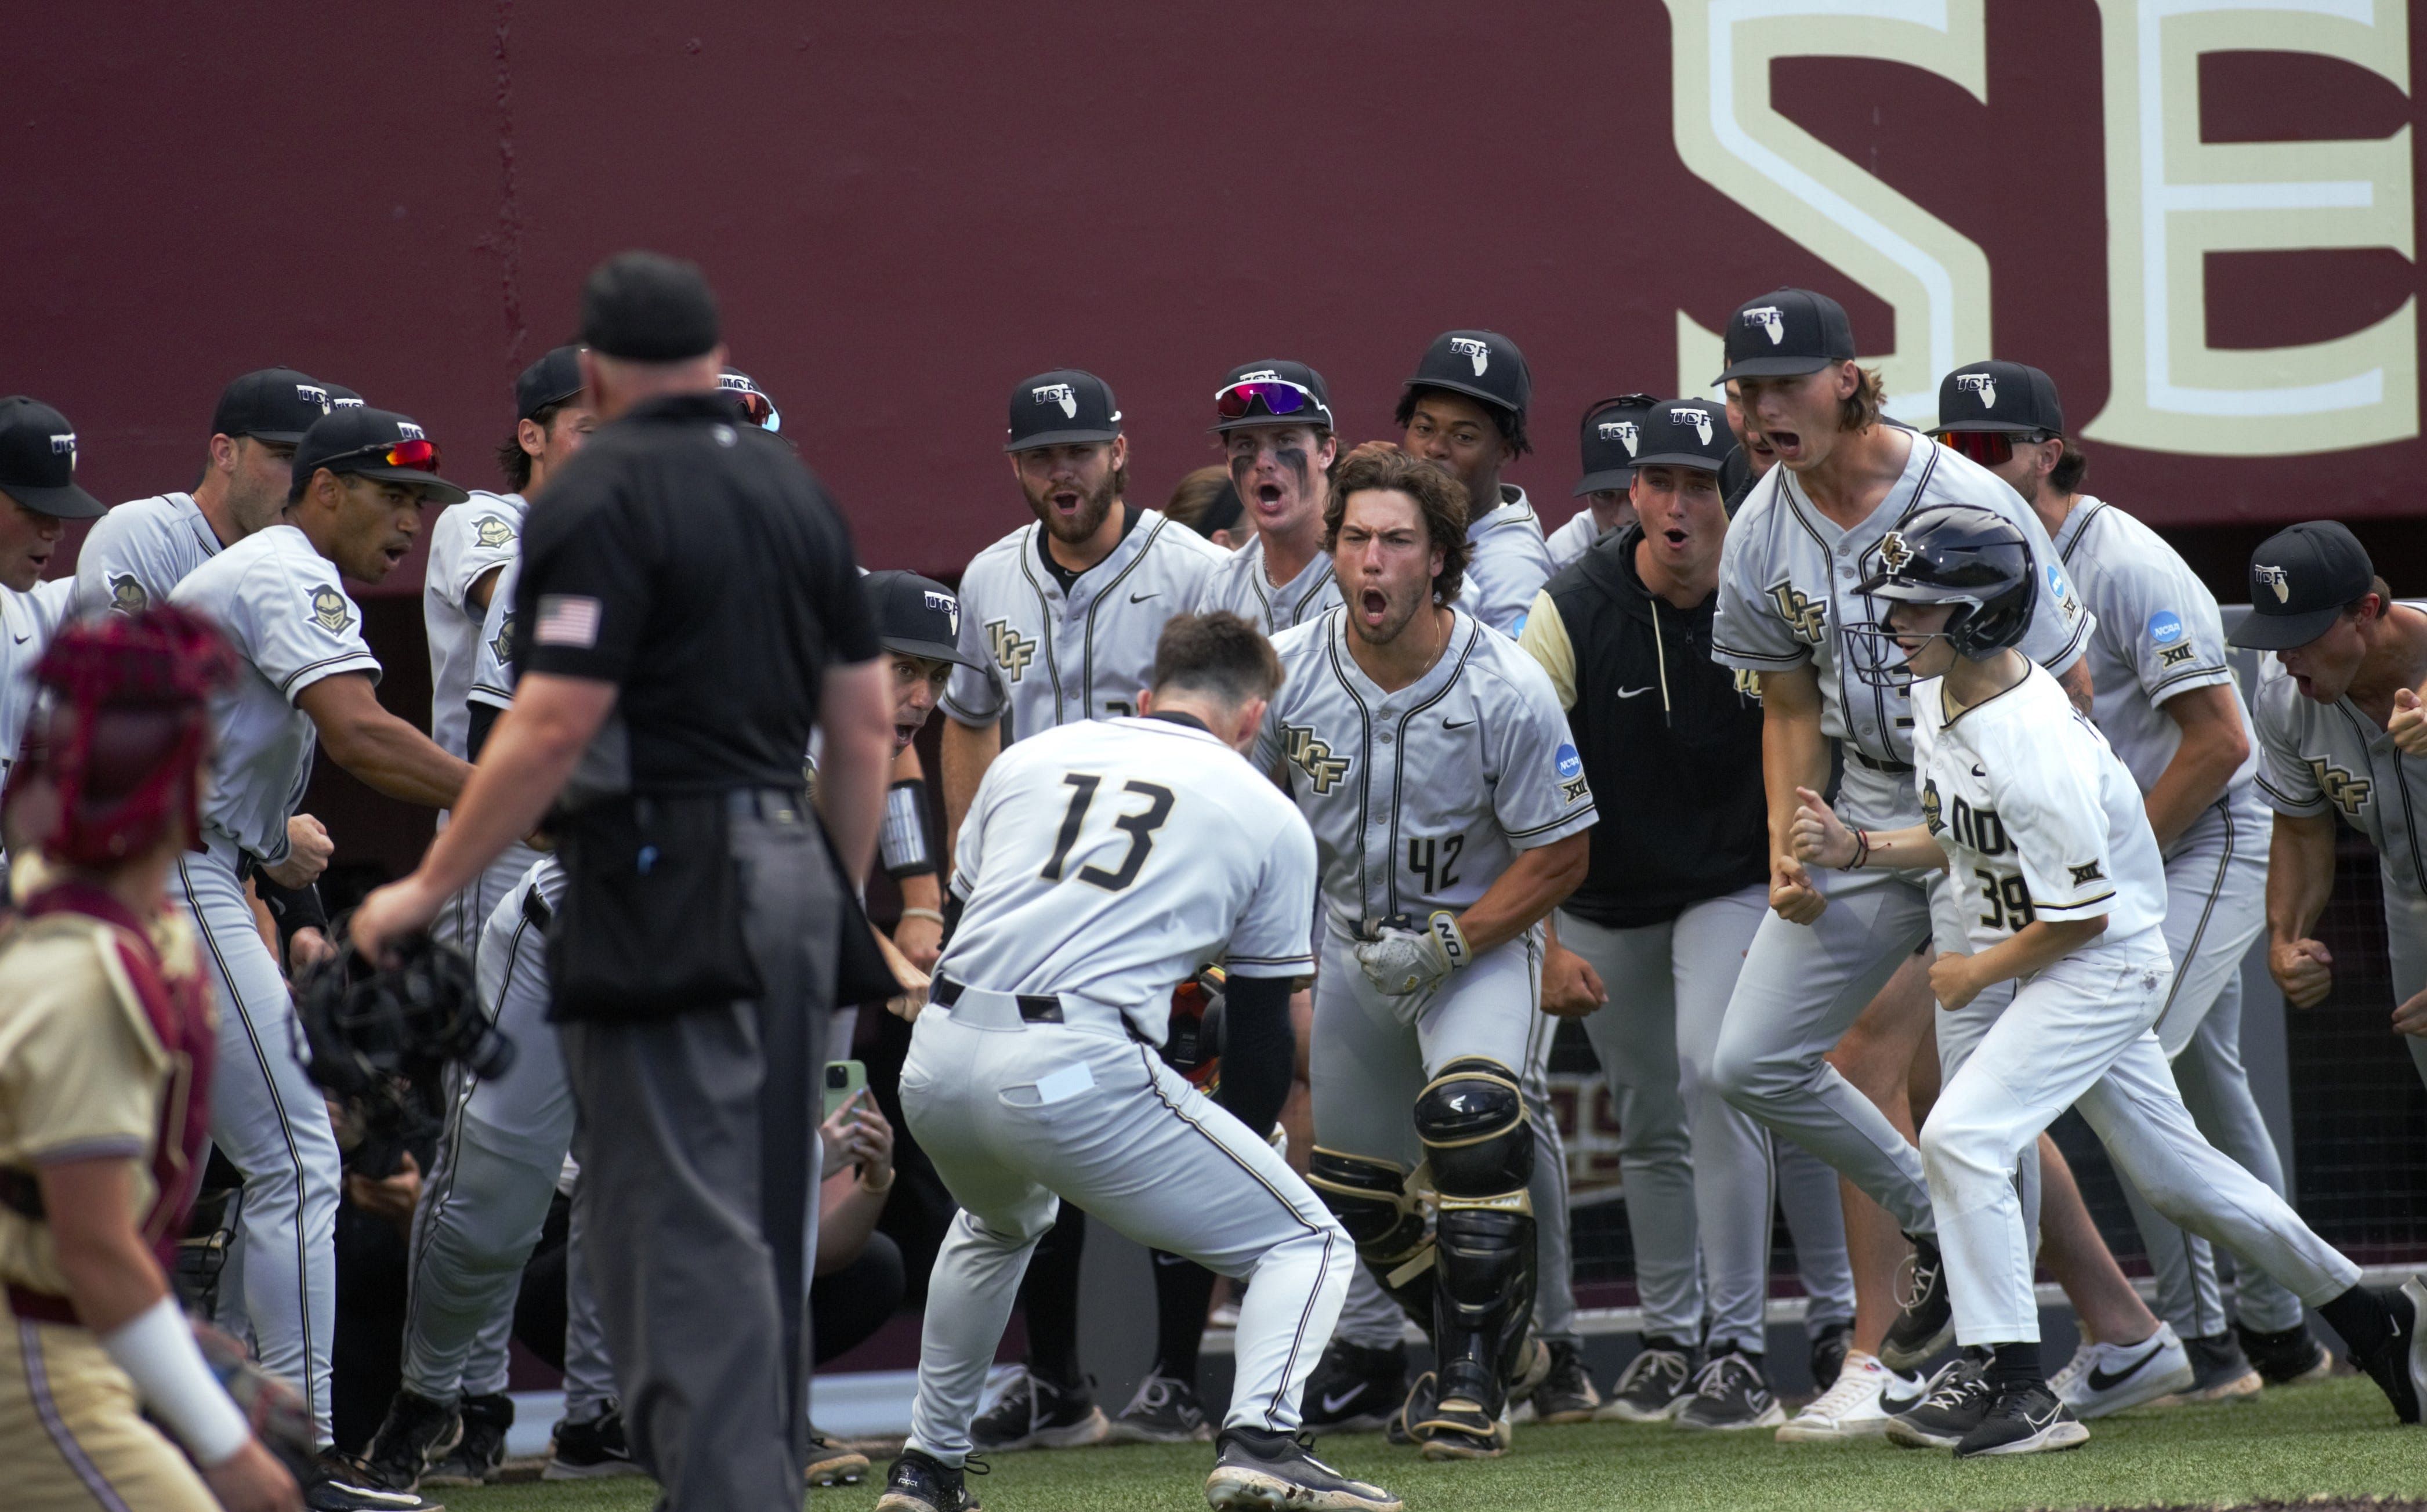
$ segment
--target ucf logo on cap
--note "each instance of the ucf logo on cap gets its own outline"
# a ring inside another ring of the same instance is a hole
[[[1475,377],[1483,376],[1490,365],[1490,351],[1488,342],[1474,337],[1455,337],[1449,342],[1452,351],[1470,358]]]
[[[1743,320],[1750,325],[1760,325],[1774,347],[1783,343],[1784,333],[1784,317],[1783,309],[1774,305],[1764,305],[1743,311]]]
[[[1058,403],[1067,418],[1075,418],[1078,407],[1074,392],[1068,384],[1056,383],[1037,386],[1032,390],[1033,399],[1038,404]]]
[[[1956,374],[1955,382],[1959,390],[1973,393],[1979,399],[1983,409],[1994,409],[1996,399],[1995,375],[1987,373]]]
[[[1713,432],[1713,419],[1710,412],[1701,408],[1681,407],[1671,410],[1670,417],[1673,425],[1691,425],[1701,445],[1708,446]]]
[[[1601,438],[1604,441],[1616,440],[1621,443],[1631,456],[1638,451],[1639,427],[1632,420],[1609,420],[1601,422],[1598,428]]]
[[[2254,563],[2252,573],[2254,579],[2268,586],[2272,592],[2279,603],[2289,602],[2289,577],[2286,570],[2279,566],[2272,566]]]
[[[957,636],[960,626],[960,608],[956,597],[951,593],[927,589],[923,593],[923,601],[927,610],[942,612],[947,616],[953,633]]]

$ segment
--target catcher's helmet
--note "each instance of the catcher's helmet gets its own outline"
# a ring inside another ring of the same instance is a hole
[[[2020,528],[1992,511],[1971,504],[1932,505],[1910,515],[1880,540],[1877,568],[1856,589],[1876,603],[1950,604],[1954,610],[1938,634],[1961,656],[1979,660],[2020,642],[2030,622],[2038,582],[2028,542]],[[1848,627],[1856,673],[1870,687],[1898,687],[1911,680],[1910,667],[1885,623],[1883,610],[1871,621]]]
[[[462,1061],[478,1078],[496,1079],[512,1066],[516,1048],[481,1011],[473,967],[465,954],[453,947],[419,935],[397,943],[398,966],[383,967],[348,944],[337,956],[314,967],[298,984],[295,997],[304,1068],[314,1081],[341,1098],[381,1100],[399,1079],[408,1080],[449,1061]],[[342,921],[332,930],[341,939],[347,934]]]

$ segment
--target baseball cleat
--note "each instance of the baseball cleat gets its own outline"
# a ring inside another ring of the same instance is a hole
[[[1660,1336],[1650,1336],[1614,1384],[1609,1401],[1594,1414],[1596,1420],[1645,1423],[1670,1421],[1686,1406],[1694,1374],[1689,1350],[1679,1341]]]
[[[362,1459],[357,1480],[366,1479],[382,1489],[409,1492],[415,1488],[432,1463],[454,1450],[465,1432],[458,1407],[431,1400],[399,1387]]]
[[[1918,1405],[1891,1418],[1884,1433],[1891,1441],[1907,1448],[1952,1449],[1985,1420],[1998,1393],[1986,1378],[1987,1351],[1966,1351],[1933,1375],[1929,1392]]]
[[[1675,1418],[1678,1428],[1700,1431],[1735,1431],[1777,1427],[1784,1423],[1784,1411],[1769,1389],[1757,1358],[1729,1348],[1713,1356],[1697,1376],[1693,1391]]]
[[[462,1435],[455,1448],[432,1459],[421,1479],[424,1486],[464,1487],[487,1484],[497,1479],[502,1467],[507,1437],[514,1417],[513,1400],[504,1393],[464,1397],[458,1406]]]
[[[1205,1486],[1207,1504],[1219,1512],[1242,1509],[1308,1509],[1311,1512],[1401,1512],[1402,1501],[1378,1487],[1348,1477],[1315,1458],[1304,1438],[1243,1428],[1226,1428],[1220,1436],[1217,1462]]]
[[[1115,1442],[1170,1443],[1211,1440],[1214,1436],[1193,1387],[1180,1380],[1158,1374],[1147,1375],[1130,1404],[1111,1421],[1110,1439]]]
[[[813,1424],[808,1432],[804,1481],[808,1486],[825,1488],[861,1484],[871,1469],[871,1462],[864,1454],[831,1442],[817,1431]]]
[[[1304,1426],[1322,1432],[1370,1432],[1383,1430],[1407,1396],[1407,1354],[1404,1344],[1376,1349],[1335,1338],[1325,1351],[1303,1393]]]
[[[1412,1421],[1410,1431],[1425,1460],[1460,1460],[1498,1457],[1506,1454],[1513,1441],[1513,1431],[1505,1413],[1496,1418],[1486,1412],[1481,1405],[1462,1397],[1442,1398],[1425,1417]]]
[[[2049,1390],[2078,1421],[2094,1420],[2191,1389],[2196,1374],[2185,1347],[2170,1325],[2162,1323],[2149,1338],[2130,1345],[2084,1341],[2068,1363],[2048,1381]]]
[[[1508,1375],[1507,1394],[1511,1402],[1521,1401],[1529,1397],[1548,1376],[1555,1359],[1549,1345],[1529,1328],[1521,1346],[1518,1367]]]
[[[948,1466],[920,1450],[905,1447],[889,1469],[885,1493],[876,1504],[875,1512],[983,1512],[978,1502],[966,1487],[966,1473],[985,1473],[985,1466],[972,1462],[964,1466]]]
[[[2076,1448],[2089,1439],[2089,1432],[2044,1383],[2037,1382],[2000,1390],[1983,1420],[1953,1446],[1956,1458],[2049,1452]]]
[[[611,1407],[598,1418],[578,1423],[562,1420],[554,1426],[549,1461],[543,1471],[542,1479],[555,1481],[603,1478],[643,1473],[631,1457],[620,1410]]]
[[[1850,1350],[1852,1325],[1849,1320],[1821,1324],[1811,1332],[1809,1365],[1816,1387],[1824,1392],[1834,1386]]]
[[[1777,1441],[1795,1443],[1849,1442],[1884,1435],[1891,1417],[1918,1406],[1927,1393],[1921,1380],[1891,1372],[1869,1354],[1849,1353],[1833,1385],[1776,1431]]]
[[[2262,1390],[2263,1380],[2245,1357],[2230,1331],[2207,1336],[2197,1336],[2183,1341],[2195,1378],[2187,1388],[2158,1398],[2155,1405],[2165,1406],[2253,1398]]]
[[[1893,1371],[1912,1372],[1927,1362],[1953,1341],[1954,1327],[1941,1255],[1933,1237],[1908,1235],[1915,1248],[1906,1264],[1910,1267],[1909,1281],[1901,1276],[1902,1311],[1884,1340],[1879,1358]]]
[[[2401,1423],[2415,1425],[2422,1422],[2422,1406],[2427,1404],[2427,1334],[2422,1334],[2422,1325],[2427,1325],[2427,1277],[2414,1276],[2396,1290],[2376,1290],[2372,1293],[2385,1308],[2391,1334],[2386,1342],[2358,1362],[2392,1403]]]
[[[409,1491],[378,1486],[363,1461],[332,1449],[321,1451],[316,1472],[302,1488],[302,1503],[309,1512],[444,1512],[443,1504]]]
[[[992,1406],[970,1425],[972,1447],[983,1452],[1007,1452],[1038,1448],[1083,1447],[1102,1443],[1111,1437],[1111,1424],[1084,1385],[1063,1387],[1046,1381],[1022,1368]]]
[[[2305,1322],[2292,1328],[2278,1332],[2256,1330],[2237,1323],[2234,1330],[2244,1353],[2269,1387],[2305,1384],[2327,1378],[2334,1374],[2334,1358]]]
[[[1559,1342],[1549,1345],[1550,1363],[1543,1380],[1530,1395],[1536,1421],[1547,1423],[1581,1423],[1591,1420],[1604,1404],[1577,1344]]]

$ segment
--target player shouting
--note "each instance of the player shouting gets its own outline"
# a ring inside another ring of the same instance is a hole
[[[1066,1197],[1142,1242],[1252,1281],[1238,1323],[1238,1377],[1206,1495],[1216,1508],[1282,1506],[1397,1512],[1398,1500],[1324,1467],[1297,1439],[1300,1392],[1339,1309],[1353,1258],[1340,1225],[1263,1139],[1290,1081],[1293,1047],[1286,1002],[1294,981],[1310,970],[1315,847],[1303,819],[1240,764],[1282,674],[1263,638],[1235,615],[1176,618],[1162,633],[1138,717],[1065,725],[1028,738],[995,760],[974,799],[956,854],[951,892],[957,918],[902,1075],[903,1106],[912,1129],[962,1209],[934,1267],[911,1436],[890,1472],[879,1512],[961,1512],[975,1505],[962,1480],[979,1393],[1029,1257]],[[1221,1105],[1209,1100],[1158,1057],[1173,986],[1227,951],[1229,980]]]
[[[1199,606],[1238,613],[1272,636],[1294,626],[1342,602],[1323,540],[1332,468],[1341,454],[1327,387],[1319,373],[1303,364],[1270,359],[1233,368],[1215,396],[1216,431],[1227,453],[1227,468],[1255,537],[1217,565]]]
[[[2170,1219],[2246,1259],[2316,1308],[2340,1332],[2407,1424],[2419,1423],[2427,1347],[2418,1337],[2427,1281],[2382,1292],[2357,1286],[2359,1268],[2319,1238],[2272,1190],[2205,1141],[2181,1100],[2156,1032],[2176,973],[2166,944],[2167,878],[2137,781],[2048,673],[2014,649],[2030,626],[2043,573],[2026,533],[2003,515],[1960,503],[1919,510],[1881,538],[1878,565],[1857,588],[1885,614],[1864,637],[1891,637],[1902,659],[1882,656],[1881,676],[1909,676],[1923,822],[1895,829],[1848,828],[1808,786],[1789,829],[1794,854],[1806,865],[1849,870],[1946,870],[1971,950],[1942,951],[1931,969],[1947,1078],[1920,1136],[1960,1343],[1986,1354],[1984,1375],[1959,1375],[1887,1430],[1898,1442],[1975,1456],[2070,1448],[2089,1436],[2041,1375],[2029,1230],[2014,1179],[2020,1158],[2065,1108],[2077,1106],[2126,1177]],[[1984,989],[2017,983],[2002,1003]]]
[[[1289,674],[1267,716],[1256,764],[1280,773],[1318,838],[1326,909],[1311,1055],[1316,1145],[1310,1172],[1377,1277],[1436,1339],[1440,1379],[1419,1378],[1402,1421],[1430,1458],[1498,1455],[1510,1441],[1503,1411],[1525,1347],[1535,1289],[1537,1193],[1557,1174],[1535,1158],[1538,1131],[1524,1106],[1520,1081],[1556,1026],[1539,1010],[1545,916],[1583,880],[1594,803],[1550,681],[1517,644],[1455,607],[1467,557],[1463,489],[1446,473],[1395,448],[1372,447],[1343,463],[1325,523],[1346,606],[1283,636],[1276,646]],[[1421,1198],[1409,1178],[1425,1162],[1433,1185]],[[1438,1234],[1427,1234],[1419,1201],[1435,1201]]]

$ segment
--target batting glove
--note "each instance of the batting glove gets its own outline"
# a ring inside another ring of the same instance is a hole
[[[1364,974],[1384,994],[1396,997],[1422,993],[1471,961],[1471,951],[1454,916],[1445,910],[1432,913],[1424,931],[1385,927],[1376,940],[1356,947],[1355,954]]]

